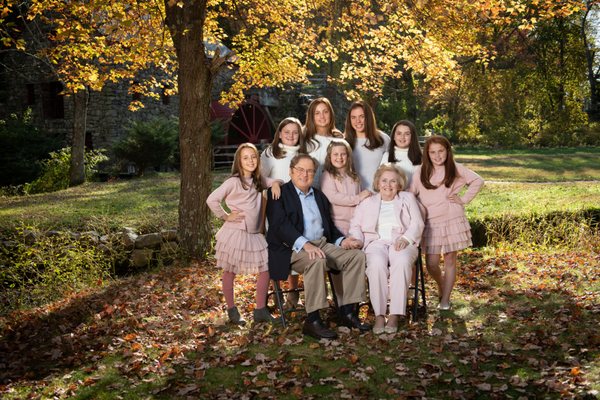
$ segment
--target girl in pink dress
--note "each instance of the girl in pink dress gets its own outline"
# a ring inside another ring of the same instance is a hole
[[[450,297],[456,278],[456,269],[457,251],[472,246],[470,226],[465,214],[464,206],[474,198],[485,183],[479,175],[454,161],[450,142],[443,136],[431,136],[425,143],[423,154],[422,165],[416,168],[410,189],[416,196],[426,211],[426,217],[422,243],[426,256],[427,269],[438,285],[440,302],[438,309],[447,310],[451,309]],[[441,253],[444,257],[444,273],[439,266]],[[466,186],[467,190],[460,196],[461,189]]]
[[[331,208],[332,218],[335,225],[344,235],[348,234],[350,223],[355,207],[364,199],[372,195],[369,190],[361,190],[360,179],[353,166],[352,151],[349,145],[346,141],[342,141],[334,140],[328,145],[321,183],[321,189],[331,203]]]
[[[233,285],[236,274],[258,274],[256,294],[256,307],[253,314],[255,322],[274,322],[273,318],[266,307],[266,299],[269,282],[267,245],[262,231],[262,190],[272,185],[273,198],[279,198],[281,181],[260,177],[260,158],[256,147],[248,142],[238,147],[234,157],[231,176],[218,188],[208,196],[206,203],[214,214],[225,221],[223,225],[216,235],[215,256],[218,267],[223,269],[222,280],[222,288],[226,301],[229,320],[237,324],[245,323],[235,305]],[[227,213],[221,204],[224,200],[231,212]]]

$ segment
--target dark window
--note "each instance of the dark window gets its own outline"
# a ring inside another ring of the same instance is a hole
[[[166,92],[166,88],[162,88],[161,94],[161,98],[163,105],[169,105],[170,103],[170,97]]]
[[[27,96],[26,101],[26,105],[34,105],[35,103],[35,85],[33,84],[26,84],[26,94]]]
[[[93,144],[93,136],[92,132],[88,131],[86,131],[85,138],[85,149],[88,150],[92,150],[94,149]]]
[[[131,87],[130,91],[132,94],[132,100],[135,101],[141,101],[142,97],[142,95],[137,89],[139,85],[139,83],[138,81],[134,81]]]
[[[63,85],[59,82],[56,81],[42,84],[43,113],[45,118],[50,119],[60,119],[64,118],[64,96],[62,95]]]

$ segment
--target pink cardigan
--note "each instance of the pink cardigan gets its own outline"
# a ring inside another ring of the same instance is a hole
[[[244,212],[244,219],[237,222],[233,222],[225,221],[224,225],[234,228],[244,230],[250,233],[260,233],[263,221],[261,213],[263,197],[252,184],[252,178],[244,178],[248,188],[244,190],[239,177],[235,176],[227,179],[207,197],[206,203],[213,213],[219,218],[224,219],[228,214],[223,207],[221,203],[224,201],[228,208],[232,211]],[[263,187],[270,187],[277,180],[269,178],[261,177],[262,181]]]
[[[420,203],[426,208],[428,221],[435,222],[447,221],[465,215],[464,206],[474,198],[484,185],[484,181],[479,175],[460,164],[456,163],[457,171],[458,175],[450,187],[448,188],[442,183],[445,175],[445,170],[442,168],[435,169],[430,181],[434,185],[440,185],[434,189],[428,189],[424,187],[420,179],[421,165],[416,168],[410,187],[410,191],[416,195]],[[448,196],[461,193],[464,186],[468,188],[460,198],[463,204],[459,204],[453,203],[448,200]]]
[[[336,227],[345,235],[347,235],[355,207],[360,203],[360,199],[359,194],[361,190],[359,182],[352,179],[347,175],[341,180],[335,178],[328,172],[324,170],[321,180],[321,190],[326,196],[331,204],[331,208],[332,218]]]
[[[396,216],[396,224],[398,228],[393,230],[394,237],[394,241],[400,237],[404,237],[412,244],[418,246],[421,240],[424,224],[416,198],[412,193],[406,192],[399,192],[394,199],[394,213]],[[363,242],[363,249],[366,249],[369,244],[379,238],[377,231],[377,227],[381,203],[381,195],[377,194],[362,201],[356,208],[351,222],[349,235]]]

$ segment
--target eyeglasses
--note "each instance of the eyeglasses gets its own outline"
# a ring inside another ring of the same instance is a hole
[[[313,169],[306,169],[299,167],[293,167],[298,173],[303,174],[313,175],[317,172]]]

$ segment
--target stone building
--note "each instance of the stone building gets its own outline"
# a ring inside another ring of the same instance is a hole
[[[233,72],[226,68],[213,86],[211,114],[212,118],[221,122],[225,135],[218,144],[229,145],[245,142],[262,143],[270,142],[275,128],[281,119],[292,115],[304,121],[307,106],[311,99],[318,96],[328,96],[336,108],[336,125],[343,130],[343,122],[348,104],[344,97],[326,83],[324,76],[318,76],[308,85],[295,85],[285,90],[271,88],[248,90],[246,101],[237,110],[218,104],[220,92],[228,86]],[[49,68],[38,61],[20,54],[0,55],[0,120],[13,113],[20,114],[30,108],[34,125],[44,132],[63,138],[66,146],[70,143],[73,121],[73,103],[70,97],[62,94],[63,86]],[[130,86],[136,82],[109,83],[99,92],[90,92],[86,128],[86,147],[90,149],[111,149],[112,145],[125,136],[130,123],[135,120],[147,120],[157,117],[178,117],[179,96],[168,96],[162,91],[157,99],[145,97],[141,99],[130,93]],[[131,100],[142,100],[144,107],[136,111],[129,111]]]

